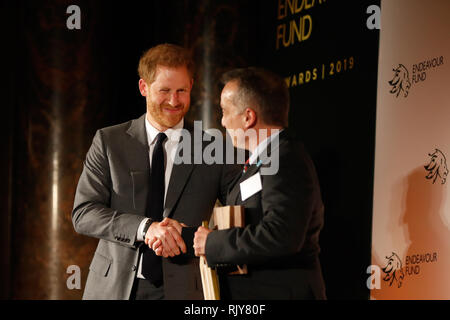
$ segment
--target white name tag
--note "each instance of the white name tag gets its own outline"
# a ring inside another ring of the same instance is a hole
[[[246,180],[241,183],[240,184],[240,188],[242,201],[244,201],[253,195],[261,190],[262,190],[262,185],[260,173],[258,171],[258,173],[252,176]]]

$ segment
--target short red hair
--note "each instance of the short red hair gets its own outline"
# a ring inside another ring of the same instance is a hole
[[[191,78],[193,78],[194,72],[194,64],[190,52],[185,48],[172,44],[165,43],[158,45],[147,50],[141,57],[139,62],[138,71],[139,77],[149,84],[154,82],[157,65],[176,68],[185,66]]]

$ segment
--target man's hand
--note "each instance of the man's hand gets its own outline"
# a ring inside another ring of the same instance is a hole
[[[148,229],[144,240],[146,245],[153,249],[157,255],[165,257],[173,257],[180,254],[181,252],[186,253],[186,246],[181,236],[181,233],[183,225],[172,219],[166,218],[161,222],[153,222]]]
[[[194,238],[194,246],[195,256],[205,255],[205,249],[207,237],[210,232],[213,232],[210,229],[200,226],[195,233]]]

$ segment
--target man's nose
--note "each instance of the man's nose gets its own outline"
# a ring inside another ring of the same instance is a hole
[[[168,103],[172,106],[176,106],[180,103],[179,102],[178,92],[174,92],[170,95]]]

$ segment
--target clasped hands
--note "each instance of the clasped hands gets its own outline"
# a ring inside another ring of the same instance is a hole
[[[178,222],[178,221],[166,217],[160,222],[153,222],[148,229],[146,233],[144,241],[146,245],[154,251],[156,255],[164,257],[173,257],[177,255],[181,254],[181,252],[186,253],[186,246],[181,236],[182,228],[187,226],[184,224]]]
[[[157,256],[161,256],[165,258],[169,257],[173,257],[182,253],[186,253],[187,251],[186,245],[181,235],[183,227],[188,227],[183,223],[181,223],[176,220],[168,218],[164,218],[161,222],[153,222],[148,229],[144,240],[145,244],[154,251]],[[194,250],[196,256],[205,255],[205,249],[206,239],[208,235],[212,230],[200,226],[195,233],[194,242]]]

